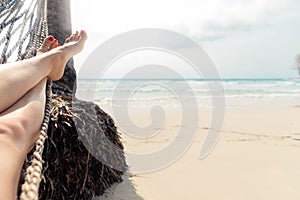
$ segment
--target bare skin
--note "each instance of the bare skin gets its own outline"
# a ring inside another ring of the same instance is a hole
[[[0,106],[0,112],[2,112],[24,95],[28,91],[36,85],[43,79],[47,77],[52,80],[59,80],[63,75],[64,71],[64,67],[67,61],[74,55],[80,52],[83,48],[83,46],[87,36],[84,33],[83,35],[78,33],[74,36],[71,36],[72,40],[67,38],[67,42],[63,46],[52,49],[52,50],[37,56],[33,58],[13,63],[5,64],[5,66],[2,66],[0,70],[0,97],[1,101]]]
[[[52,36],[51,35],[47,37],[46,37],[43,43],[39,49],[37,49],[37,55],[39,55],[43,53],[45,53],[59,46],[60,46],[60,45],[56,39]]]
[[[26,60],[1,66],[0,71],[0,152],[0,200],[5,199],[16,199],[18,181],[22,165],[28,152],[32,149],[37,138],[42,123],[45,104],[45,90],[47,78],[54,80],[60,79],[63,75],[65,64],[72,56],[78,53],[82,50],[87,37],[86,32],[82,31],[67,38],[64,45],[60,46],[55,38],[48,36],[41,47],[37,52],[37,57]]]

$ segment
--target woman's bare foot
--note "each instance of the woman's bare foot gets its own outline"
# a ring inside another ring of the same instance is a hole
[[[83,30],[82,29],[79,33],[78,30],[76,33],[71,35],[70,37],[66,39],[65,43],[63,46],[55,48],[48,52],[51,54],[53,53],[55,55],[53,60],[51,64],[54,66],[48,76],[48,78],[55,81],[60,79],[63,75],[65,66],[68,60],[73,56],[79,53],[83,49],[85,41],[87,40],[87,33]]]
[[[45,53],[61,45],[58,43],[58,39],[57,41],[53,36],[49,36],[44,39],[43,43],[39,49],[37,49],[37,55],[39,55],[43,53]]]
[[[66,48],[66,53],[69,53],[74,55],[78,53],[83,49],[85,41],[86,41],[87,37],[86,31],[82,30],[80,32],[76,31],[76,33],[71,35],[70,37],[66,39],[64,45],[62,47]]]

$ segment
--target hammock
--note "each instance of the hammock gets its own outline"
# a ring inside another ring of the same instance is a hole
[[[1,21],[0,26],[0,49],[3,49],[1,55],[0,61],[2,64],[8,62],[13,59],[16,60],[20,60],[29,58],[35,55],[35,50],[40,47],[43,41],[48,34],[47,17],[47,0],[40,1],[34,0],[26,2],[23,0],[13,0],[0,3],[0,17]],[[42,155],[45,141],[47,137],[47,132],[51,106],[51,85],[52,83],[49,79],[47,83],[46,100],[46,106],[44,118],[39,138],[37,140],[33,159],[30,166],[27,169],[25,180],[25,182],[22,187],[22,193],[20,197],[21,200],[38,199],[39,186],[41,181],[43,164]]]
[[[23,169],[25,177],[21,176],[21,180],[25,180],[21,188],[20,200],[37,199],[91,199],[96,195],[102,195],[106,189],[114,183],[123,181],[121,177],[126,168],[126,164],[122,144],[113,121],[110,117],[96,105],[92,103],[78,100],[72,97],[68,98],[51,94],[52,81],[47,81],[47,94],[45,115],[40,134],[33,152],[28,157],[31,161],[24,164]],[[0,3],[0,51],[0,63],[6,63],[29,58],[36,55],[36,49],[40,47],[44,39],[48,34],[47,11],[47,0],[2,0]],[[102,163],[91,155],[86,147],[78,140],[79,136],[90,144],[92,142],[91,148],[111,159],[121,168],[115,169]],[[71,155],[68,155],[69,159],[65,159],[59,151],[61,148],[67,148]],[[117,146],[121,151],[116,152],[109,144]],[[74,181],[83,177],[82,183]],[[60,167],[65,165],[69,165],[67,170]],[[45,147],[48,155],[42,155]],[[55,144],[61,145],[59,150],[57,150]],[[69,79],[70,71],[66,73]],[[61,183],[67,179],[67,183]],[[81,124],[76,126],[76,122]],[[49,137],[51,141],[45,139]],[[53,177],[52,181],[49,177]],[[98,122],[95,126],[95,121]],[[76,116],[77,113],[80,117]]]

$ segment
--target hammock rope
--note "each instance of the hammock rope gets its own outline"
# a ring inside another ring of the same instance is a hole
[[[32,0],[27,6],[25,0],[8,0],[0,3],[0,49],[3,49],[0,58],[0,64],[23,59],[27,59],[35,55],[35,50],[39,48],[45,38],[48,34],[47,13],[47,0]],[[20,198],[22,200],[37,200],[39,195],[39,186],[42,179],[43,160],[42,156],[44,148],[44,144],[47,138],[47,133],[51,109],[51,100],[52,92],[51,94],[52,81],[48,80],[47,82],[46,95],[46,101],[44,117],[39,137],[36,143],[35,150],[33,154],[33,158],[29,166],[26,171],[25,177],[25,181],[21,189],[22,190]]]

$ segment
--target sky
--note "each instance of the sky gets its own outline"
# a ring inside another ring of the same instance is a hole
[[[295,58],[300,52],[300,1],[296,0],[153,0],[149,1],[141,0],[130,0],[126,1],[116,0],[105,1],[95,0],[82,1],[78,0],[71,0],[71,7],[73,30],[84,29],[88,32],[89,38],[83,52],[75,57],[76,67],[78,71],[90,54],[102,43],[119,34],[129,31],[142,28],[157,28],[171,30],[184,35],[196,42],[203,48],[214,63],[222,78],[293,78],[299,76],[295,67],[296,63]],[[188,68],[177,59],[171,59],[164,53],[147,51],[134,53],[123,57],[113,64],[108,77],[117,78],[128,71],[131,66],[135,65],[168,63],[169,67],[180,65],[184,68]],[[187,70],[186,77],[193,76],[193,72]],[[146,60],[144,64],[140,61]]]

